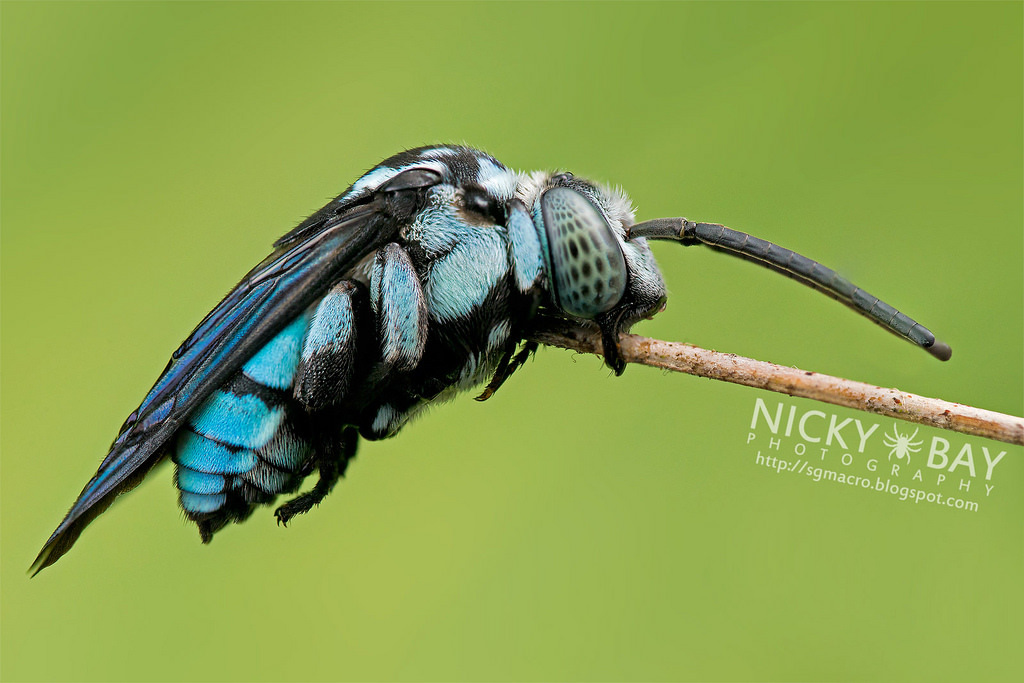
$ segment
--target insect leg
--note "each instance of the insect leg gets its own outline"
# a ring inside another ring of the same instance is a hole
[[[293,389],[294,397],[311,411],[318,411],[340,403],[348,398],[359,376],[368,364],[364,350],[373,343],[373,321],[366,288],[358,282],[346,280],[333,287],[317,306],[306,335]]]
[[[511,345],[501,359],[493,377],[484,390],[475,400],[484,401],[491,398],[510,376],[519,369],[538,348],[538,343],[531,341],[526,341],[518,353],[513,357],[515,345]]]
[[[344,281],[335,286],[317,306],[304,344],[294,392],[297,399],[315,411],[343,403],[351,406],[357,403],[351,394],[358,379],[373,362],[367,342],[376,340],[379,351],[378,361],[364,387],[370,394],[378,392],[396,376],[417,367],[426,344],[427,312],[420,281],[409,256],[398,244],[391,243],[378,251],[371,270],[369,295],[357,282]],[[332,489],[357,451],[358,431],[354,426],[345,426],[338,436],[336,429],[326,429],[316,448],[316,462],[319,478],[314,488],[279,507],[275,513],[279,523],[285,524],[296,515],[304,513],[319,503]],[[338,416],[327,414],[320,420],[337,420]]]
[[[370,298],[372,310],[377,319],[382,358],[386,373],[408,371],[417,366],[423,354],[427,338],[427,308],[420,280],[409,256],[397,243],[390,243],[378,251],[372,268],[370,282]]]
[[[419,365],[428,337],[427,305],[421,282],[409,256],[398,244],[391,243],[378,251],[371,271],[370,284],[370,305],[375,318],[379,348],[377,365],[371,372],[366,382],[369,391],[375,393],[380,400],[368,403],[359,421],[361,435],[370,440],[382,439],[394,435],[416,410],[423,399],[414,393],[406,393],[401,387],[402,380]]]
[[[355,457],[358,443],[358,431],[353,427],[343,427],[340,437],[331,432],[318,444],[316,462],[319,475],[318,481],[310,491],[302,494],[275,509],[275,515],[279,524],[286,525],[294,516],[305,513],[318,504],[330,493],[340,477],[344,475],[350,460]]]

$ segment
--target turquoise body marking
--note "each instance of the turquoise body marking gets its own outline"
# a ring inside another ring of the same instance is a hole
[[[200,472],[215,474],[238,474],[252,469],[258,463],[254,451],[243,449],[234,449],[185,429],[180,432],[172,460],[179,465]]]
[[[253,380],[267,387],[284,390],[291,386],[299,361],[307,325],[307,316],[300,316],[286,327],[243,366],[242,371]]]
[[[284,416],[284,408],[271,408],[258,397],[254,395],[239,396],[219,389],[209,397],[195,414],[189,417],[189,423],[196,432],[215,440],[238,447],[253,449],[261,447],[270,440]]]

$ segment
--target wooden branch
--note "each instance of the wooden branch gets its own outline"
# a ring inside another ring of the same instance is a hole
[[[903,420],[1024,446],[1024,419],[1004,414],[813,372],[778,365],[680,343],[668,342],[630,334],[620,336],[621,353],[625,361],[749,386],[869,412]],[[560,320],[545,318],[527,338],[536,342],[585,353],[602,354],[600,332]]]

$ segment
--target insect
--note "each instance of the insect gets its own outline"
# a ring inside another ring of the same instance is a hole
[[[278,495],[296,492],[308,475],[318,474],[314,486],[276,508],[275,516],[282,525],[321,502],[345,471],[360,438],[371,441],[390,437],[426,406],[488,381],[480,399],[492,396],[538,347],[525,336],[539,313],[595,323],[602,333],[604,362],[618,375],[625,370],[617,339],[635,323],[664,309],[666,286],[648,245],[651,238],[704,246],[756,262],[829,295],[944,361],[952,352],[927,329],[820,264],[781,247],[716,224],[669,218],[635,223],[630,201],[624,193],[565,173],[516,173],[485,153],[463,146],[433,146],[408,150],[383,161],[274,244],[274,251],[242,279],[176,350],[154,386],[122,426],[105,459],[34,561],[35,573],[53,563],[69,550],[85,527],[119,495],[137,485],[158,461],[171,457],[181,506],[206,543],[228,523],[245,521],[258,506],[273,504]]]

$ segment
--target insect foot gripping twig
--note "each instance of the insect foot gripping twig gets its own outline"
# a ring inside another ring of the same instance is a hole
[[[778,365],[680,343],[662,341],[625,333],[620,338],[620,352],[625,361],[768,390],[887,416],[898,419],[1024,446],[1024,418],[1017,417],[933,398],[929,398],[855,381]],[[532,341],[585,353],[603,354],[600,331],[555,319],[546,318],[526,337]]]

